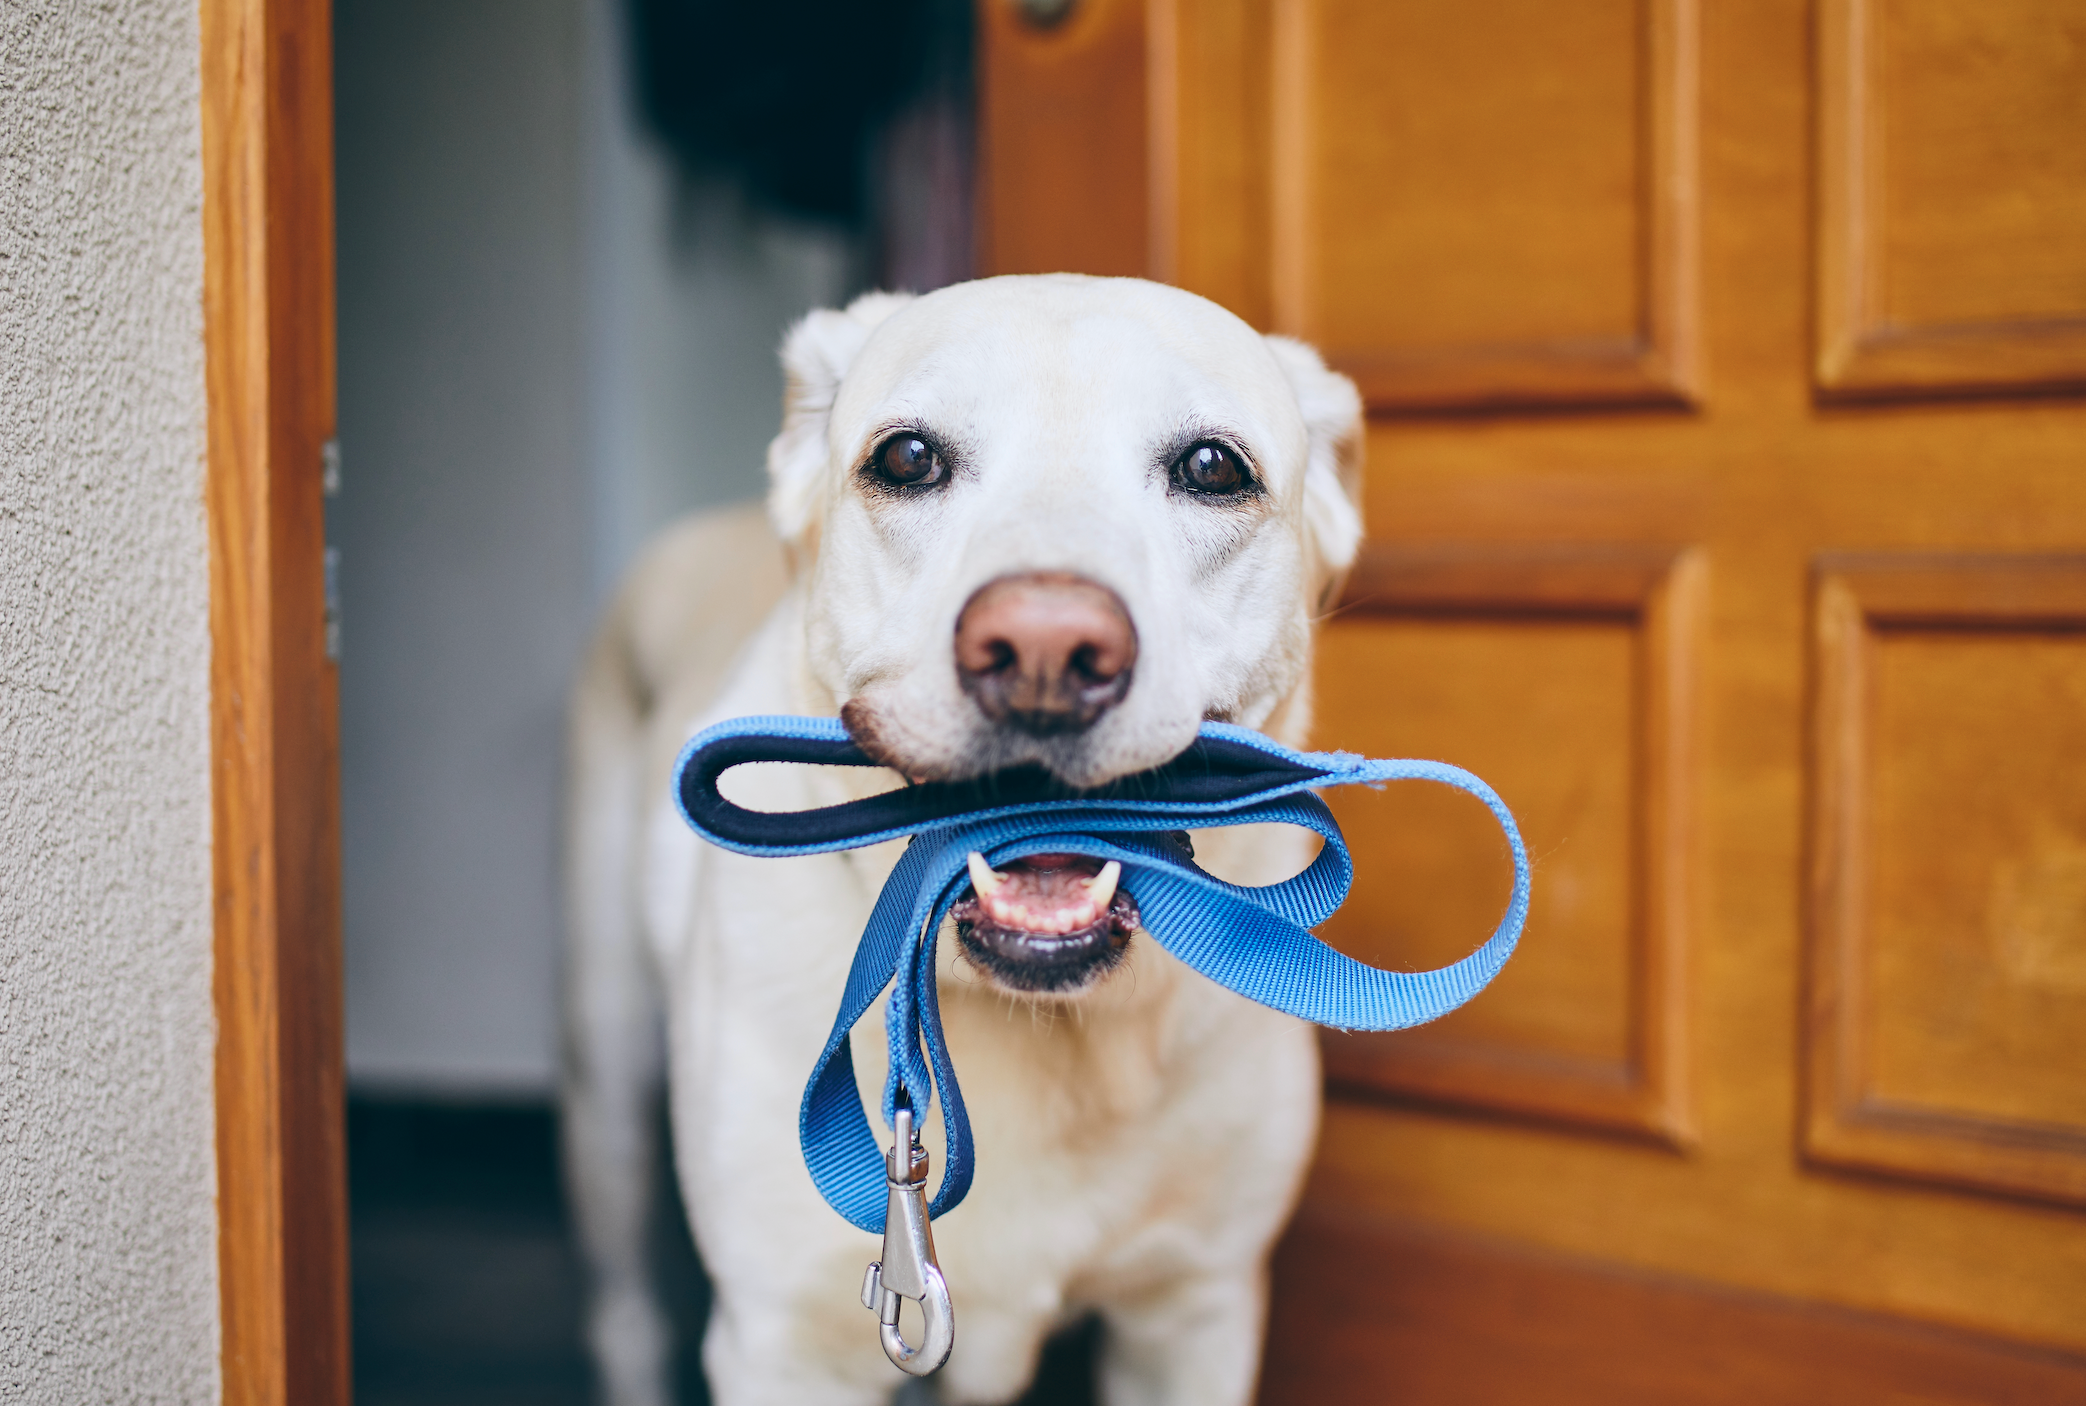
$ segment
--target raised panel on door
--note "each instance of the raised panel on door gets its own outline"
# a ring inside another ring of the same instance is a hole
[[[2086,4],[2063,0],[1823,0],[1819,8],[1819,383],[1828,393],[1850,395],[2039,389],[2086,384]]]
[[[1829,561],[1818,581],[1812,1016],[1806,1145],[1820,1161],[2086,1204],[2086,557],[1926,557]]]
[[[1685,400],[1693,387],[1693,0],[1507,0],[1478,6],[1451,0],[1276,0],[1272,36],[1272,300],[1277,326],[1313,341],[1357,380],[1372,408]]]
[[[1523,947],[1481,999],[1424,1028],[1381,1034],[1328,1033],[1324,1046],[1328,1074],[1341,1090],[1499,1111],[1682,1143],[1690,1136],[1684,1056],[1691,678],[1701,579],[1699,560],[1668,548],[1591,545],[1532,546],[1371,546],[1320,639],[1315,703],[1317,743],[1346,750],[1447,760],[1483,774],[1514,808],[1540,875]],[[1460,959],[1492,927],[1505,900],[1508,875],[1489,816],[1465,796],[1419,785],[1329,797],[1368,878],[1324,931],[1345,952],[1389,969],[1427,969]]]
[[[1684,404],[1696,390],[1696,21],[1694,0],[1589,0],[1573,6],[1287,0],[1083,0],[1060,26],[1026,24],[1013,3],[981,5],[986,41],[981,78],[982,264],[990,272],[1152,273],[1206,293],[1253,321],[1311,339],[1358,382],[1372,408],[1402,410],[1505,405]],[[1556,78],[1531,84],[1526,75],[1554,58]]]

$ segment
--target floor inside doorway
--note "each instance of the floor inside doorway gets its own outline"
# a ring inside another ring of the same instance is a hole
[[[355,1399],[359,1406],[590,1406],[593,1386],[580,1335],[580,1272],[558,1181],[555,1112],[542,1104],[472,1104],[354,1096],[348,1118],[353,1284]],[[709,1406],[694,1351],[708,1308],[708,1288],[676,1201],[656,1232],[655,1259],[682,1345],[678,1374],[680,1406]],[[1024,1406],[1090,1406],[1096,1331],[1090,1325],[1053,1342]]]

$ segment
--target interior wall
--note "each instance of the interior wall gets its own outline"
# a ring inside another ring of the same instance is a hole
[[[342,760],[349,1075],[360,1088],[466,1096],[547,1094],[554,1078],[558,919],[555,852],[563,696],[591,620],[640,543],[677,514],[758,494],[765,446],[780,418],[782,383],[774,352],[790,319],[851,292],[862,260],[849,239],[755,213],[726,185],[688,184],[635,127],[627,94],[619,0],[336,0],[336,54],[342,491],[334,506],[342,598]]]
[[[330,536],[339,550],[345,948],[350,1078],[459,1085],[529,1085],[545,1079],[551,990],[552,814],[559,693],[588,620],[591,570],[582,424],[577,9],[569,0],[347,0],[335,12],[341,486]]]
[[[750,205],[741,190],[721,178],[694,182],[679,174],[665,151],[636,125],[621,0],[581,0],[587,32],[581,115],[584,159],[581,196],[586,215],[588,451],[594,505],[596,581],[603,600],[638,548],[660,525],[688,511],[756,498],[763,491],[765,450],[780,423],[783,381],[776,353],[785,327],[809,308],[844,302],[866,278],[862,242],[826,226],[777,218]]]
[[[202,495],[205,447],[198,18],[194,0],[136,0],[120,7],[28,2],[0,6],[0,1400],[213,1402],[218,1398],[210,840],[208,560]]]

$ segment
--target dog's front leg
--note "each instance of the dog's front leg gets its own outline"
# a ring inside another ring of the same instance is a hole
[[[884,1362],[872,1334],[862,1334],[859,1323],[847,1322],[854,1332],[846,1341],[807,1334],[801,1315],[784,1302],[717,1304],[704,1339],[702,1359],[714,1406],[886,1406],[906,1379]],[[855,1313],[873,1329],[875,1320],[857,1307]]]
[[[1226,1273],[1205,1273],[1178,1282],[1166,1291],[1108,1307],[1104,1315],[1107,1328],[1100,1366],[1100,1399],[1104,1406],[1245,1406],[1252,1398],[1257,1377],[1266,1312],[1265,1272],[1252,1269]]]

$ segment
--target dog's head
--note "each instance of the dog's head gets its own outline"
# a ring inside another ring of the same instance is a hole
[[[805,575],[808,665],[866,751],[911,778],[959,779],[1030,763],[1082,787],[1163,764],[1187,747],[1205,718],[1259,725],[1304,681],[1313,619],[1357,550],[1360,404],[1352,385],[1300,343],[1262,335],[1204,298],[1145,281],[1057,275],[988,279],[915,298],[870,294],[842,312],[816,311],[792,329],[783,351],[790,390],[785,425],[770,450],[770,515]],[[1057,937],[1110,906],[1083,863],[1052,879],[1014,885],[995,913]]]

